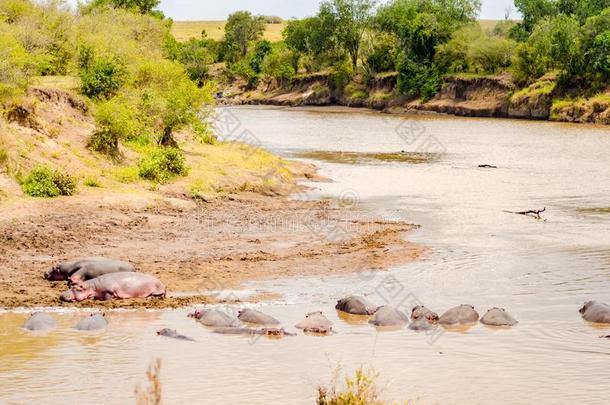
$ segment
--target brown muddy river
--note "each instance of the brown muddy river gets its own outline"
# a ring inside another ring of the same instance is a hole
[[[335,323],[336,334],[326,337],[300,335],[277,340],[215,335],[186,317],[187,310],[150,312],[109,312],[110,327],[103,334],[83,335],[70,329],[82,313],[60,312],[53,314],[61,326],[46,336],[30,335],[20,329],[27,312],[0,312],[0,404],[133,403],[133,387],[144,380],[144,371],[153,358],[163,360],[161,377],[166,404],[314,404],[317,385],[328,382],[338,364],[349,373],[359,366],[379,371],[383,396],[390,401],[414,400],[423,404],[555,404],[560,403],[607,404],[610,375],[610,340],[598,336],[610,334],[610,327],[596,327],[581,320],[578,310],[588,298],[610,302],[610,134],[609,128],[522,121],[388,115],[358,111],[240,107],[229,110],[257,143],[283,156],[314,161],[333,183],[315,183],[306,198],[336,198],[374,216],[406,220],[423,226],[406,237],[431,247],[426,259],[384,272],[335,277],[330,267],[326,278],[282,280],[247,287],[282,293],[282,300],[257,306],[282,321],[289,330],[307,311],[323,309]],[[409,331],[379,332],[368,325],[341,320],[333,309],[336,299],[349,293],[367,294],[372,301],[409,307],[420,301],[439,313],[462,302],[474,305],[481,314],[495,305],[508,309],[520,322],[510,330],[493,329],[479,325],[464,331],[444,331],[433,335]],[[155,331],[168,326],[197,340],[185,342],[155,336]],[[505,212],[545,208],[541,220]],[[486,163],[498,168],[479,168]]]

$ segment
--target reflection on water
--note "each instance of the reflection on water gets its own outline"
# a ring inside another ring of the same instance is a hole
[[[311,197],[339,197],[347,189],[359,194],[359,209],[389,219],[402,219],[423,225],[408,237],[431,247],[427,259],[385,272],[343,276],[329,276],[267,282],[262,288],[283,293],[285,300],[261,308],[281,321],[289,332],[306,313],[320,309],[334,322],[336,333],[326,337],[299,335],[276,340],[214,334],[187,317],[188,310],[157,312],[108,312],[110,328],[98,336],[84,336],[71,329],[80,316],[72,313],[54,314],[61,327],[46,336],[31,336],[20,330],[25,314],[0,314],[0,403],[133,402],[133,386],[144,380],[144,372],[152,358],[163,358],[161,378],[167,403],[313,404],[317,384],[327,383],[338,363],[348,372],[361,365],[377,369],[388,400],[420,399],[420,403],[461,404],[510,403],[514,404],[607,403],[610,341],[598,337],[610,334],[610,326],[591,325],[581,319],[578,310],[588,298],[610,302],[610,215],[582,208],[608,207],[610,192],[610,134],[607,128],[506,120],[462,119],[443,117],[403,117],[366,113],[351,114],[265,108],[236,108],[233,113],[268,148],[287,157],[305,153],[350,151],[366,156],[401,152],[426,153],[419,142],[410,143],[396,131],[408,119],[416,119],[446,151],[436,159],[416,164],[388,160],[340,162],[309,155],[333,183],[312,183]],[[505,307],[520,323],[512,329],[490,328],[479,324],[457,331],[439,328],[433,333],[408,331],[377,332],[366,320],[340,316],[333,308],[337,298],[354,292],[378,304],[392,303],[406,310],[420,302],[438,313],[459,304],[473,304],[481,315],[492,306]],[[167,326],[198,341],[187,342],[156,336],[156,331]],[[547,207],[543,221],[507,213]],[[497,169],[478,168],[479,164],[495,165]],[[262,286],[253,283],[247,288],[254,290]]]

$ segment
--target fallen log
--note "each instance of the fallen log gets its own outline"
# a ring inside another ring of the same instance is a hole
[[[534,217],[538,219],[542,219],[540,214],[546,211],[546,207],[545,207],[541,210],[531,210],[515,212],[513,211],[503,211],[505,212],[520,215],[530,216]]]

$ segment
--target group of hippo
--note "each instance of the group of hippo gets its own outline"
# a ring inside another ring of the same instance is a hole
[[[459,305],[448,310],[440,316],[424,306],[417,306],[412,309],[410,317],[396,308],[386,305],[377,307],[362,296],[350,296],[337,301],[335,309],[347,314],[368,317],[368,323],[380,328],[402,328],[408,325],[409,329],[417,331],[431,330],[439,325],[447,327],[480,323],[490,326],[509,327],[516,325],[518,321],[502,308],[491,308],[481,318],[472,305]],[[274,317],[257,310],[247,308],[239,311],[236,317],[214,308],[198,309],[188,315],[203,325],[211,328],[214,333],[233,335],[292,336],[296,334],[288,332],[281,326],[281,322]],[[327,335],[333,333],[333,323],[319,310],[306,315],[295,327],[309,334]],[[610,305],[589,300],[579,311],[584,319],[590,322],[610,324]],[[36,313],[23,325],[24,329],[32,331],[44,331],[52,329],[56,326],[55,320],[46,313]],[[78,330],[89,331],[105,329],[108,324],[103,314],[95,314],[82,320],[74,328]],[[168,328],[157,331],[157,335],[190,341],[194,340]]]
[[[165,297],[166,289],[162,282],[152,275],[141,273],[137,273],[133,265],[127,262],[99,257],[91,257],[73,262],[60,263],[44,273],[44,278],[50,281],[67,281],[70,289],[60,295],[60,300],[67,302],[80,302],[91,298],[99,300],[139,298],[146,298],[152,296]]]
[[[72,262],[56,265],[44,274],[45,279],[52,281],[67,281],[70,289],[59,296],[63,302],[79,302],[91,298],[100,300],[138,298],[154,296],[164,297],[167,289],[155,276],[136,272],[134,266],[127,262],[99,257],[92,257]],[[447,327],[474,324],[478,322],[490,326],[511,327],[519,322],[503,308],[491,308],[482,316],[470,305],[462,305],[454,307],[439,315],[424,306],[417,306],[411,310],[410,317],[398,309],[388,305],[376,306],[363,297],[354,295],[339,300],[334,308],[344,313],[368,317],[368,322],[377,327],[401,328],[407,326],[410,330],[423,331],[434,329],[439,325]],[[283,329],[280,322],[273,317],[253,309],[243,309],[234,317],[217,309],[208,308],[195,311],[189,315],[205,326],[212,327],[214,333],[278,336],[295,335]],[[323,334],[333,334],[333,324],[320,310],[308,314],[295,327],[306,333]],[[585,320],[596,323],[610,323],[610,306],[590,300],[579,311]],[[53,329],[56,322],[48,314],[36,313],[23,325],[25,329],[33,331]],[[75,326],[79,330],[100,330],[108,326],[104,316],[97,314],[84,319]],[[159,335],[188,340],[192,340],[170,329],[164,329],[157,332]]]

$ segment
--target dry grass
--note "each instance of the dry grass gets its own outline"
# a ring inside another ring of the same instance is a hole
[[[149,386],[143,389],[140,385],[135,386],[136,405],[158,405],[162,404],[162,387],[160,379],[161,359],[157,359],[150,364],[146,374]]]
[[[205,30],[209,39],[222,40],[224,36],[224,28],[226,21],[175,21],[172,28],[172,32],[178,41],[185,41],[192,38],[201,38],[202,31]],[[270,41],[275,42],[282,40],[282,32],[285,26],[285,22],[278,24],[266,24],[266,29],[264,33],[264,38]]]
[[[381,393],[376,383],[379,376],[376,372],[366,371],[361,367],[357,369],[353,377],[345,375],[343,385],[339,383],[341,369],[338,367],[332,380],[329,386],[318,386],[318,397],[316,401],[317,405],[385,405],[386,403],[381,398]],[[405,405],[410,404],[405,401]]]

